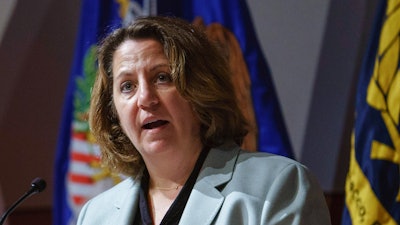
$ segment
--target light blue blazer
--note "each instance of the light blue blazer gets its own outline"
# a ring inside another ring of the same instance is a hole
[[[253,153],[245,152],[235,145],[232,145],[211,149],[203,165],[181,218],[180,225],[207,225],[211,224],[222,225],[268,224],[273,225],[327,225],[331,224],[328,210],[323,193],[315,179],[304,166],[290,159],[265,153]],[[137,210],[140,183],[136,180],[129,178],[86,203],[80,213],[77,225],[131,225]]]

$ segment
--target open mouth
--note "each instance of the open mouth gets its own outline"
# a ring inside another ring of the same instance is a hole
[[[168,121],[162,120],[156,120],[158,121],[151,122],[146,124],[141,127],[144,129],[152,129],[157,128],[164,125],[168,123]]]

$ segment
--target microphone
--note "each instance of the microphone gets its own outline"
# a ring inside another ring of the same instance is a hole
[[[22,196],[3,214],[1,219],[0,221],[0,225],[2,225],[5,221],[9,214],[11,214],[15,208],[27,198],[35,194],[43,191],[46,187],[46,182],[44,179],[40,178],[36,178],[32,181],[31,186],[31,188]]]

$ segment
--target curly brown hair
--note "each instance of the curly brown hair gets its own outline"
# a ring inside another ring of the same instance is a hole
[[[215,147],[222,144],[228,140],[233,140],[240,145],[247,132],[247,123],[237,104],[230,76],[229,64],[224,56],[215,44],[208,40],[204,32],[179,18],[158,17],[145,17],[136,19],[131,25],[115,30],[102,41],[98,51],[98,57],[99,71],[93,87],[89,116],[91,131],[101,149],[103,163],[115,172],[121,172],[135,177],[144,165],[143,159],[132,143],[122,130],[114,104],[112,95],[113,81],[113,74],[112,67],[114,54],[118,47],[126,40],[153,39],[161,43],[165,54],[170,64],[172,77],[178,91],[191,105],[201,124],[201,140],[204,146]]]

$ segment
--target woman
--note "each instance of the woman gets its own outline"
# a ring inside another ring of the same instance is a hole
[[[249,153],[239,148],[247,131],[247,124],[236,103],[232,85],[230,81],[228,64],[220,52],[203,34],[189,24],[176,18],[150,17],[138,19],[128,27],[119,29],[105,38],[98,52],[99,72],[93,88],[89,120],[94,135],[102,150],[102,161],[114,171],[127,174],[129,178],[88,202],[81,211],[78,224],[211,224],[330,224],[329,214],[321,191],[317,183],[304,166],[290,159],[265,153]]]

